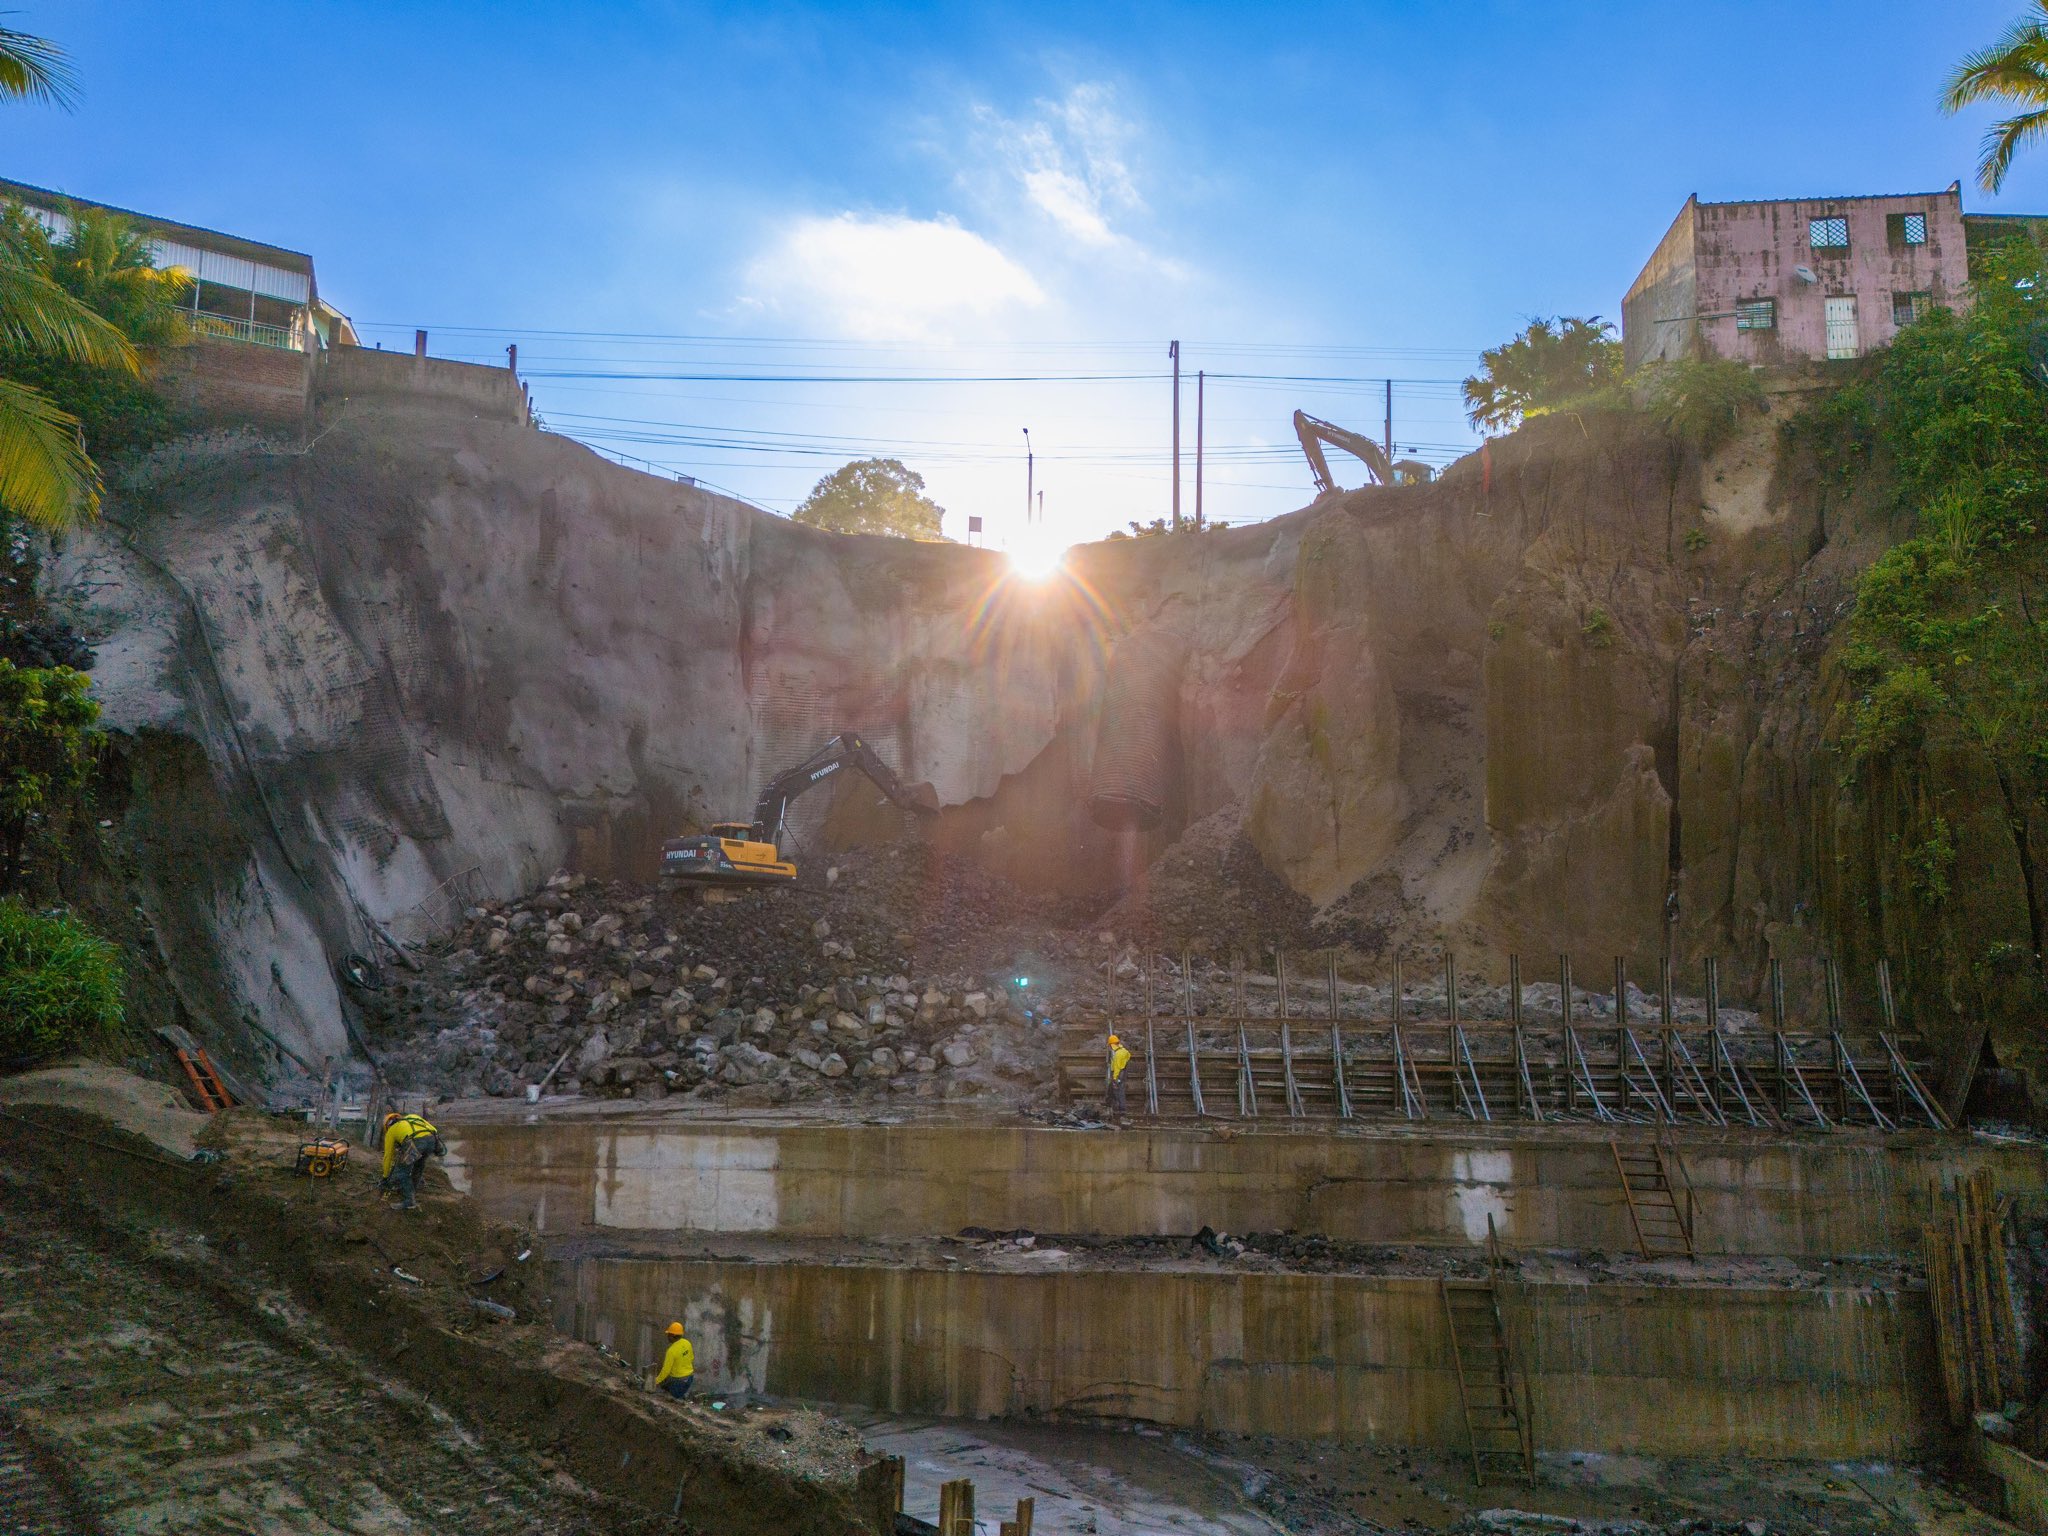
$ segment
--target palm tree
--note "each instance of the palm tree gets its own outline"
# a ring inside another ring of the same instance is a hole
[[[45,39],[0,26],[0,99],[26,99],[67,107],[75,96],[74,80],[68,60],[62,50]]]
[[[77,420],[38,389],[4,375],[7,354],[50,357],[137,374],[139,356],[121,331],[52,279],[47,261],[38,259],[48,248],[47,234],[17,209],[0,219],[0,507],[43,527],[59,528],[97,512],[101,486],[98,471],[85,449]],[[72,97],[72,76],[63,52],[47,40],[0,27],[0,100],[29,100],[66,106]]]
[[[2048,0],[2033,0],[2032,6],[1995,44],[1965,57],[1957,66],[1944,89],[1941,106],[1951,114],[1980,101],[1995,101],[2027,109],[1994,124],[1982,141],[1978,171],[1979,185],[1987,192],[1997,193],[2019,151],[2048,132]]]

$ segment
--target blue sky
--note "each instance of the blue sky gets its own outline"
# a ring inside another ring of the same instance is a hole
[[[2007,24],[2019,0],[1902,4],[1389,3],[1334,6],[459,4],[446,0],[212,0],[201,8],[135,0],[18,1],[10,24],[49,34],[73,52],[84,90],[76,113],[9,108],[0,174],[313,252],[323,294],[389,347],[428,326],[435,353],[498,361],[511,340],[551,427],[786,510],[843,458],[893,453],[924,474],[955,535],[979,512],[994,544],[1023,539],[1023,427],[1030,427],[1052,538],[1087,538],[1169,506],[1167,341],[1184,343],[1184,506],[1193,510],[1193,369],[1216,373],[1207,399],[1207,511],[1240,522],[1301,506],[1311,490],[1287,421],[1294,406],[1378,432],[1384,376],[1396,381],[1396,440],[1441,463],[1470,442],[1454,393],[1478,352],[1540,313],[1619,313],[1621,294],[1684,200],[1967,188],[1986,113],[1947,120],[1932,105],[1945,70]],[[1972,193],[1966,207],[2048,210],[2048,150],[2022,162],[1997,201]]]

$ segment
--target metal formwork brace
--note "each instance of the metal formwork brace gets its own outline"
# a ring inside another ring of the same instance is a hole
[[[1191,951],[1184,946],[1182,957],[1182,1013],[1186,1022],[1186,1036],[1192,1101],[1197,1117],[1205,1117],[1206,1113],[1201,1084],[1195,1022],[1194,984]]]
[[[1625,960],[1617,955],[1613,962],[1615,983],[1612,1001],[1617,1030],[1615,1067],[1619,1086],[1618,1114],[1625,1119],[1630,1117],[1630,1092],[1642,1093],[1641,1088],[1633,1081],[1628,1060],[1628,1011],[1626,999]],[[1652,1096],[1644,1092],[1645,1099]]]
[[[1726,1117],[1714,1101],[1711,1088],[1683,1040],[1674,1028],[1666,1028],[1666,1055],[1672,1060],[1672,1080],[1693,1102],[1709,1121],[1726,1126]]]
[[[1469,1079],[1470,1088],[1468,1092],[1465,1078],[1458,1078],[1459,1091],[1469,1117],[1476,1120],[1491,1121],[1491,1115],[1465,1033],[1460,1025],[1452,1024],[1452,1031],[1455,1049]]]
[[[1517,1079],[1517,1089],[1521,1104],[1535,1121],[1541,1123],[1545,1118],[1534,1089],[1524,1035],[1522,990],[1519,955],[1511,954],[1509,958],[1509,1006]]]
[[[1195,1114],[1199,1117],[1206,1117],[1206,1112],[1200,1078],[1195,1022],[1191,1016],[1185,1022],[1191,1095]]]
[[[1777,1059],[1780,1100],[1784,1102],[1787,1083],[1796,1087],[1801,1099],[1820,1128],[1830,1128],[1831,1123],[1815,1100],[1798,1065],[1785,1034],[1781,1030],[1773,1032]]]
[[[1839,967],[1833,958],[1825,960],[1824,973],[1827,1012],[1840,1076],[1853,1089],[1880,1129],[1895,1130],[1897,1124],[1879,1108],[1868,1091],[1841,1033],[1844,1011]]]
[[[1275,971],[1280,1017],[1280,1039],[1286,1099],[1290,1117],[1303,1117],[1304,1108],[1297,1081],[1292,1053],[1286,971],[1285,950],[1275,953]]]
[[[1901,1084],[1933,1125],[1942,1130],[1953,1130],[1952,1120],[1925,1089],[1895,1041],[1900,1031],[1888,959],[1879,959],[1876,970],[1880,1005],[1885,1027],[1879,1034],[1890,1059],[1896,1083]]]
[[[1643,1095],[1652,1102],[1667,1123],[1675,1123],[1677,1118],[1631,1027],[1623,1027],[1622,1032],[1626,1050],[1631,1053],[1642,1069],[1649,1083],[1649,1091]],[[1624,1082],[1628,1077],[1624,1071]],[[1638,1087],[1639,1094],[1644,1091]]]
[[[1252,1064],[1243,1020],[1245,1016],[1245,982],[1242,955],[1233,955],[1233,976],[1239,1041],[1239,1113],[1241,1118],[1257,1118],[1258,1110]]]
[[[1344,1073],[1344,1053],[1339,1019],[1338,983],[1335,950],[1326,952],[1326,958],[1334,1089],[1340,1118],[1351,1119],[1353,1115]]]
[[[1716,1080],[1721,1082],[1725,1071],[1725,1080],[1733,1090],[1749,1122],[1756,1126],[1766,1126],[1768,1122],[1759,1112],[1743,1086],[1741,1069],[1728,1051],[1725,1041],[1716,1033],[1710,1037],[1716,1060]]]
[[[1153,974],[1154,958],[1149,952],[1145,959],[1142,994],[1146,1025],[1146,1085],[1148,1114],[1156,1118],[1159,1112],[1153,1017]]]
[[[1558,957],[1558,967],[1560,994],[1560,1020],[1566,1043],[1566,1057],[1565,1110],[1568,1115],[1577,1113],[1579,1080],[1574,1068],[1572,1048],[1574,1044],[1572,994],[1570,956],[1561,952]]]
[[[1880,1033],[1880,1038],[1889,1056],[1894,1074],[1932,1125],[1941,1130],[1953,1130],[1953,1124],[1924,1090],[1923,1086],[1889,1034]]]
[[[1397,953],[1392,960],[1391,1026],[1395,1057],[1396,1074],[1404,1111],[1408,1119],[1427,1118],[1427,1106],[1417,1075],[1411,1083],[1412,1066],[1405,1049],[1403,1034],[1404,1003],[1401,964]]]
[[[1578,1038],[1576,1028],[1567,1023],[1564,1030],[1568,1055],[1568,1070],[1576,1069],[1577,1079],[1592,1100],[1596,1120],[1611,1121],[1618,1118],[1604,1103],[1593,1080],[1588,1062]]]
[[[1159,1114],[1158,1085],[1156,1069],[1156,1052],[1154,1040],[1154,1025],[1148,1017],[1146,1039],[1146,1082],[1148,1106],[1148,1114],[1156,1118]]]

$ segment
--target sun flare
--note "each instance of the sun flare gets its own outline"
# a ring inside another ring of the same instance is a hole
[[[1008,557],[1013,573],[1028,581],[1042,581],[1051,577],[1060,569],[1070,546],[1047,537],[1034,534],[1009,551]]]

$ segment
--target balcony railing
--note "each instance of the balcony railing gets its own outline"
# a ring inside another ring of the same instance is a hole
[[[233,340],[285,350],[305,351],[304,333],[300,327],[284,326],[227,317],[201,312],[183,311],[184,318],[195,335],[200,337]]]

